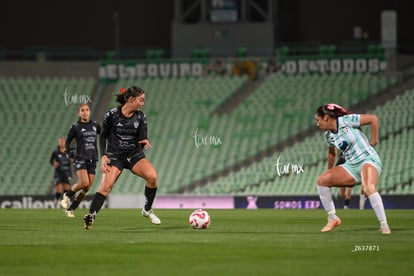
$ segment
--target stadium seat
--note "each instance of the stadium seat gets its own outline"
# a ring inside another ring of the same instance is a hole
[[[50,155],[57,145],[57,139],[62,136],[66,136],[69,128],[77,119],[77,103],[65,101],[65,89],[69,88],[72,95],[85,94],[90,95],[94,86],[93,79],[76,78],[71,79],[63,78],[21,78],[0,78],[0,93],[7,98],[11,95],[17,95],[18,99],[8,99],[6,104],[2,105],[3,111],[2,124],[8,131],[2,131],[1,137],[4,145],[1,150],[2,156],[7,156],[2,167],[5,168],[0,188],[0,194],[5,195],[21,194],[42,195],[50,193],[50,187],[53,180],[53,168],[49,163]],[[23,100],[26,104],[24,110],[20,105]]]

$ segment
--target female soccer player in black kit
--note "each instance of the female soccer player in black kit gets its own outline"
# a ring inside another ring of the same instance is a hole
[[[69,146],[74,138],[76,141],[76,148],[75,161],[74,165],[79,181],[78,183],[74,184],[68,192],[64,193],[63,198],[61,201],[61,206],[66,209],[65,214],[69,217],[75,217],[74,211],[79,205],[81,201],[85,198],[93,183],[96,172],[96,164],[98,160],[97,141],[97,137],[101,131],[101,126],[95,121],[90,121],[90,109],[87,103],[79,105],[78,110],[79,120],[71,126],[66,141],[66,149],[69,151],[74,150]],[[70,205],[71,198],[79,191],[80,191]]]
[[[49,161],[51,165],[55,168],[54,177],[54,181],[56,189],[55,192],[55,207],[56,207],[63,193],[68,191],[70,188],[70,182],[72,174],[70,166],[71,166],[71,160],[69,155],[66,150],[65,145],[65,138],[62,137],[58,139],[58,144],[57,148],[53,151]]]
[[[147,133],[147,123],[145,115],[139,110],[144,106],[145,96],[145,91],[137,86],[132,86],[127,89],[122,88],[121,93],[116,95],[116,100],[120,106],[109,111],[105,114],[102,127],[103,129],[100,139],[100,146],[102,158],[101,163],[101,170],[103,174],[102,182],[91,203],[89,213],[84,216],[84,228],[90,230],[97,214],[102,207],[105,200],[111,191],[113,186],[120,175],[123,169],[127,169],[146,180],[145,193],[145,205],[141,212],[143,216],[149,218],[152,223],[157,225],[161,224],[160,219],[152,212],[152,205],[156,196],[157,186],[157,173],[151,162],[146,159],[143,150],[151,147]]]

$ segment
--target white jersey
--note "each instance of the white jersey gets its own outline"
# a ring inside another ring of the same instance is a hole
[[[365,134],[360,128],[360,114],[351,114],[343,116],[337,118],[337,132],[328,131],[324,132],[329,146],[331,147],[335,147],[343,152],[346,162],[350,164],[356,164],[364,160],[369,156],[379,158],[375,150],[370,144]]]

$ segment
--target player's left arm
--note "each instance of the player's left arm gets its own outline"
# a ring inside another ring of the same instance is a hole
[[[361,126],[366,125],[370,125],[371,131],[371,135],[372,135],[370,143],[373,147],[374,146],[377,144],[378,144],[378,137],[379,127],[378,118],[376,115],[372,114],[361,114],[360,117],[360,124]]]
[[[148,149],[152,147],[149,140],[148,135],[147,120],[146,116],[142,113],[142,115],[139,127],[138,128],[138,133],[139,141],[138,143],[142,145],[144,149]]]

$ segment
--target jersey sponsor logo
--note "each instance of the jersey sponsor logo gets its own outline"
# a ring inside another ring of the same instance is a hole
[[[341,141],[338,145],[339,148],[343,151],[345,151],[348,147],[348,143],[345,141]]]

